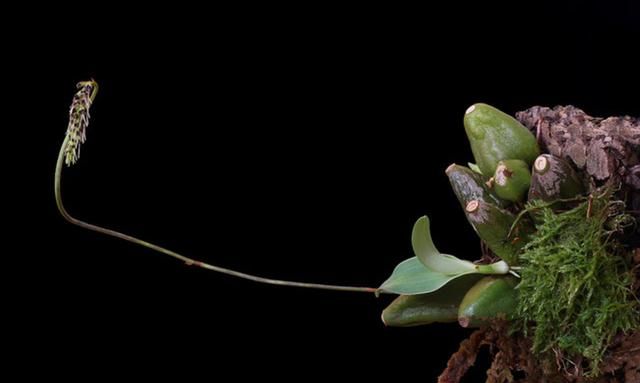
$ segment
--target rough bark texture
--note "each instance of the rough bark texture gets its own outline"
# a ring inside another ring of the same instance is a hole
[[[597,181],[605,181],[613,177],[617,181],[622,181],[636,191],[640,191],[640,119],[629,117],[611,117],[604,119],[589,116],[581,110],[572,106],[559,106],[552,108],[536,106],[524,111],[517,113],[516,118],[536,134],[543,150],[551,154],[571,160],[578,169],[583,170]]]
[[[557,106],[553,108],[535,106],[516,114],[516,118],[535,134],[543,151],[568,160],[584,175],[588,184],[592,187],[610,183],[614,185],[621,185],[621,191],[628,204],[628,208],[640,223],[640,118],[633,118],[628,116],[601,118],[589,116],[580,109],[572,106]],[[640,224],[637,225],[633,246],[640,247]]]
[[[542,151],[565,159],[571,162],[584,178],[586,184],[592,189],[607,184],[620,186],[619,197],[627,202],[627,212],[635,216],[637,224],[626,242],[634,255],[636,281],[633,287],[636,295],[640,297],[640,119],[625,116],[604,118],[591,117],[579,109],[572,106],[557,106],[553,108],[536,106],[516,114],[517,119],[536,135]],[[602,365],[603,375],[598,379],[586,380],[582,375],[582,368],[579,363],[572,365],[564,365],[561,356],[554,361],[542,361],[530,353],[530,340],[519,334],[508,335],[505,323],[496,323],[489,328],[474,333],[470,339],[462,343],[459,351],[451,357],[446,369],[440,377],[439,383],[458,382],[464,374],[475,362],[477,353],[482,345],[490,345],[494,359],[487,373],[487,383],[522,382],[541,383],[545,382],[600,383],[640,383],[640,331],[626,335],[620,334],[610,346]]]

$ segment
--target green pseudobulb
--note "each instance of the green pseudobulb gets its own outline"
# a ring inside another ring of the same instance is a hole
[[[477,103],[468,108],[464,117],[464,126],[476,163],[484,175],[493,175],[499,161],[507,159],[519,159],[530,165],[540,153],[536,139],[531,132],[514,118],[487,104]]]
[[[496,194],[501,198],[513,202],[520,202],[524,200],[530,187],[531,179],[531,175],[528,164],[521,160],[503,160],[498,162],[493,179],[493,187]]]
[[[449,283],[439,290],[431,293],[416,295],[402,295],[396,298],[382,313],[382,320],[385,325],[393,327],[409,327],[423,325],[438,322],[443,323],[456,322],[458,318],[458,309],[463,298],[466,293],[481,277],[480,275],[469,275],[460,278]]]
[[[486,181],[482,175],[464,166],[453,164],[447,168],[445,172],[449,179],[451,186],[463,209],[470,201],[479,199],[496,205],[500,207],[505,207],[507,203],[491,193],[487,186]]]
[[[498,277],[490,276],[482,279],[475,284],[465,295],[460,305],[458,312],[458,321],[462,327],[478,327],[486,324],[493,319],[507,319],[517,309],[517,291],[515,287],[518,283],[516,278],[511,276],[502,276]]]
[[[528,221],[524,220],[520,220],[509,236],[512,227],[515,221],[515,215],[506,210],[481,200],[471,200],[464,209],[464,211],[468,220],[481,240],[483,240],[492,251],[511,266],[517,265],[518,261],[517,257],[520,250],[527,240],[528,236],[533,230]]]
[[[536,158],[533,166],[531,184],[528,195],[528,200],[533,200],[537,199],[549,202],[560,199],[568,199],[578,196],[584,192],[584,187],[582,182],[573,168],[566,160],[549,154],[543,154]]]

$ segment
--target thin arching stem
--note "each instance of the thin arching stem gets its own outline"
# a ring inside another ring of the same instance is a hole
[[[192,265],[216,272],[260,283],[283,286],[307,288],[328,290],[377,293],[379,289],[368,287],[357,287],[336,285],[309,283],[281,280],[261,277],[233,270],[203,262],[187,257],[165,248],[129,235],[113,230],[88,223],[75,218],[68,213],[63,204],[61,190],[61,180],[65,159],[66,151],[70,138],[68,133],[61,146],[56,165],[54,186],[56,203],[59,211],[64,218],[71,223],[80,227],[106,235],[124,240],[156,251],[172,257],[184,262],[188,265]],[[91,97],[92,101],[95,94],[95,89]]]

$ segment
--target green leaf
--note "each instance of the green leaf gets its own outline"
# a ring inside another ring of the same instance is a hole
[[[482,276],[478,274],[471,276],[471,275],[456,279],[447,284],[440,289],[431,293],[414,295],[402,295],[397,297],[382,313],[382,320],[387,326],[404,327],[424,325],[436,322],[440,322],[445,323],[458,321],[458,314],[460,303],[467,292]]]
[[[477,270],[476,265],[468,261],[459,259],[454,256],[440,253],[435,246],[432,240],[430,232],[430,224],[428,216],[423,216],[417,220],[413,227],[412,236],[412,244],[414,252],[417,257],[424,266],[433,271],[449,275],[464,273]]]
[[[475,274],[505,274],[509,272],[509,266],[502,261],[489,265],[476,265],[468,261],[459,259],[451,255],[439,253],[431,238],[429,218],[424,216],[416,221],[412,233],[412,245],[416,256],[406,260],[397,265],[392,274],[380,287],[378,291],[407,295],[423,294],[437,290],[449,282],[464,275]]]
[[[380,286],[379,291],[383,292],[407,295],[412,295],[428,293],[437,290],[449,282],[462,276],[477,273],[473,270],[464,273],[449,275],[434,271],[424,266],[417,257],[412,257],[398,264],[389,278]]]
[[[480,169],[475,163],[468,163],[468,167],[475,172],[482,175],[482,171]]]

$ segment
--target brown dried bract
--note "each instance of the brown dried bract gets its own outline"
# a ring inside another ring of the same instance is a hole
[[[483,345],[487,345],[491,348],[493,356],[492,364],[487,373],[487,383],[513,383],[522,382],[539,383],[561,381],[559,375],[551,369],[539,363],[537,358],[531,352],[531,341],[520,334],[509,335],[508,324],[504,321],[497,321],[491,327],[478,330],[472,334],[470,338],[462,342],[458,351],[452,355],[444,372],[440,375],[438,383],[458,383],[470,367],[474,365],[479,351]],[[516,378],[518,372],[524,376],[523,380]]]
[[[487,345],[491,347],[493,358],[491,366],[487,372],[487,383],[622,383],[627,382],[640,383],[640,331],[629,335],[620,334],[615,339],[602,365],[603,375],[596,379],[586,379],[583,375],[582,367],[579,362],[575,364],[566,363],[564,357],[558,353],[556,360],[545,360],[531,353],[531,341],[519,333],[510,336],[506,322],[496,322],[489,328],[478,330],[472,334],[470,338],[462,342],[458,351],[452,355],[444,372],[440,375],[438,383],[459,383],[469,368],[475,364],[478,352],[483,345]]]
[[[449,360],[446,368],[438,378],[438,383],[458,383],[468,370],[475,362],[479,351],[482,345],[485,344],[490,334],[483,330],[477,330],[467,339],[462,342],[457,352],[452,355]]]

